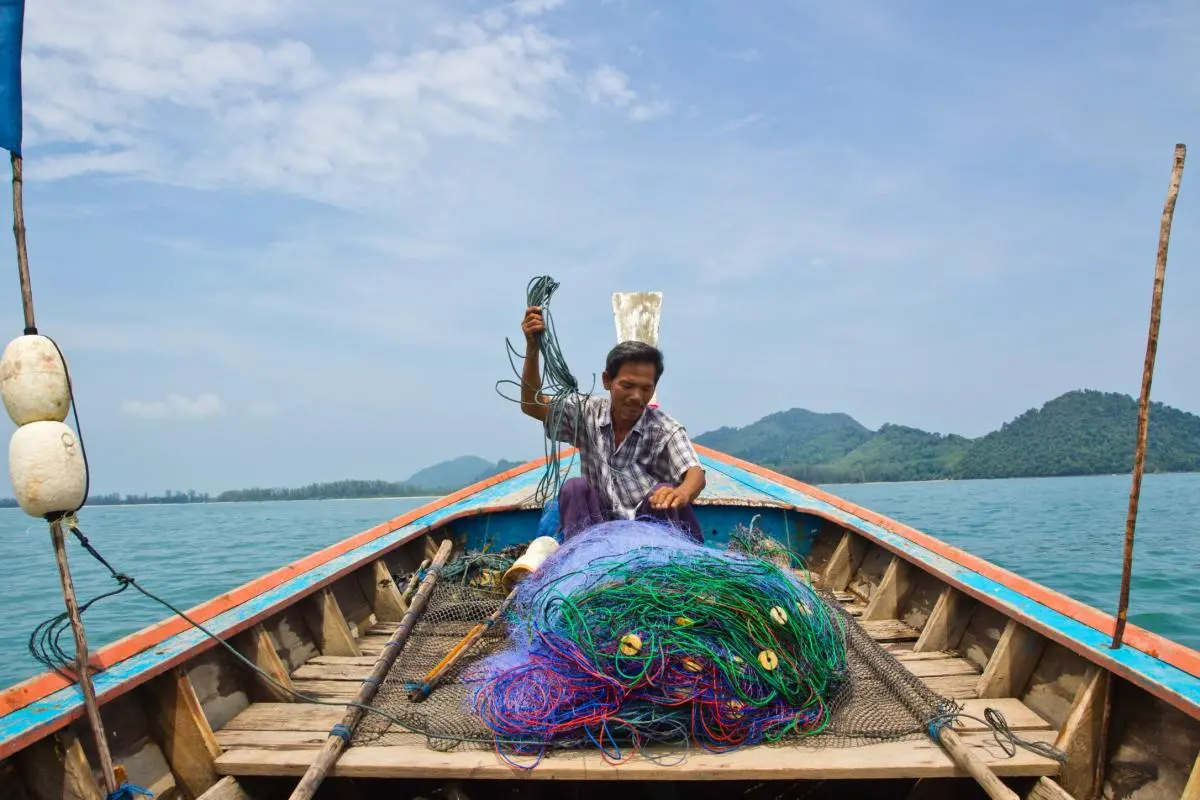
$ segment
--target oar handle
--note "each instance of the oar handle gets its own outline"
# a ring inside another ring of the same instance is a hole
[[[1020,800],[1019,796],[1005,785],[986,763],[971,751],[954,730],[949,727],[942,727],[939,732],[939,740],[956,764],[967,771],[993,800]]]

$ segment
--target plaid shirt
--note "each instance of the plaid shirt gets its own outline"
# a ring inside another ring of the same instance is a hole
[[[564,404],[556,440],[574,446],[579,450],[582,476],[597,493],[605,505],[617,516],[632,519],[637,508],[657,483],[680,484],[688,468],[702,466],[683,425],[657,407],[647,407],[619,447],[615,449],[610,399],[604,396],[578,395]],[[552,413],[545,424],[547,435],[554,438],[551,424],[555,421]],[[577,436],[577,420],[583,436]]]

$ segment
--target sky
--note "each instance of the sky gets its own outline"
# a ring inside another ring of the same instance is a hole
[[[512,376],[505,337],[517,346],[529,279],[548,274],[561,284],[550,304],[562,350],[584,389],[596,385],[614,336],[612,292],[662,290],[665,367],[658,400],[694,434],[796,407],[977,437],[1073,388],[1139,393],[1160,220],[1176,141],[1200,146],[1200,9],[1183,0],[1051,3],[725,2],[355,0],[43,0],[28,4],[24,58],[26,220],[38,324],[68,355],[94,492],[210,491],[353,478],[403,479],[426,465],[461,454],[522,460],[543,454],[541,429],[495,389]],[[1185,171],[1171,242],[1153,399],[1200,413],[1200,178]],[[15,268],[0,306],[14,338],[23,328]]]

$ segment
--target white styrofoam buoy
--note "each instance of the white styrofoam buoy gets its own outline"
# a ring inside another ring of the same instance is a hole
[[[81,446],[75,433],[68,425],[58,421],[36,421],[21,426],[14,433],[10,441],[9,456],[9,470],[15,496],[22,510],[33,517],[44,517],[51,514],[74,511],[84,502],[86,486],[86,467]]]
[[[23,335],[11,341],[0,356],[0,394],[10,417],[19,426],[38,421],[64,422],[70,409],[70,394],[66,369],[58,350],[49,338],[39,335]]]
[[[502,577],[502,584],[506,590],[511,590],[512,586],[537,570],[549,555],[556,551],[559,543],[553,538],[548,536],[542,536],[534,539],[528,546],[525,553],[512,564]]]

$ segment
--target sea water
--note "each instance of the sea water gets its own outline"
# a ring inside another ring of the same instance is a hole
[[[930,482],[823,486],[825,490],[907,524],[1019,574],[1112,614],[1118,599],[1129,476]],[[86,508],[80,515],[81,528],[116,569],[134,576],[143,586],[185,609],[429,501],[427,497],[396,499],[102,507]],[[1149,475],[1144,480],[1138,522],[1129,621],[1189,646],[1200,647],[1200,475]],[[29,634],[38,623],[63,611],[63,602],[46,525],[14,509],[0,509],[0,557],[3,563],[4,614],[0,615],[0,687],[8,686],[43,669],[28,652]],[[130,589],[95,605],[85,616],[90,646],[95,649],[163,618],[168,612]],[[80,601],[117,587],[109,575],[72,540],[69,553]],[[63,644],[71,649],[69,630]]]

